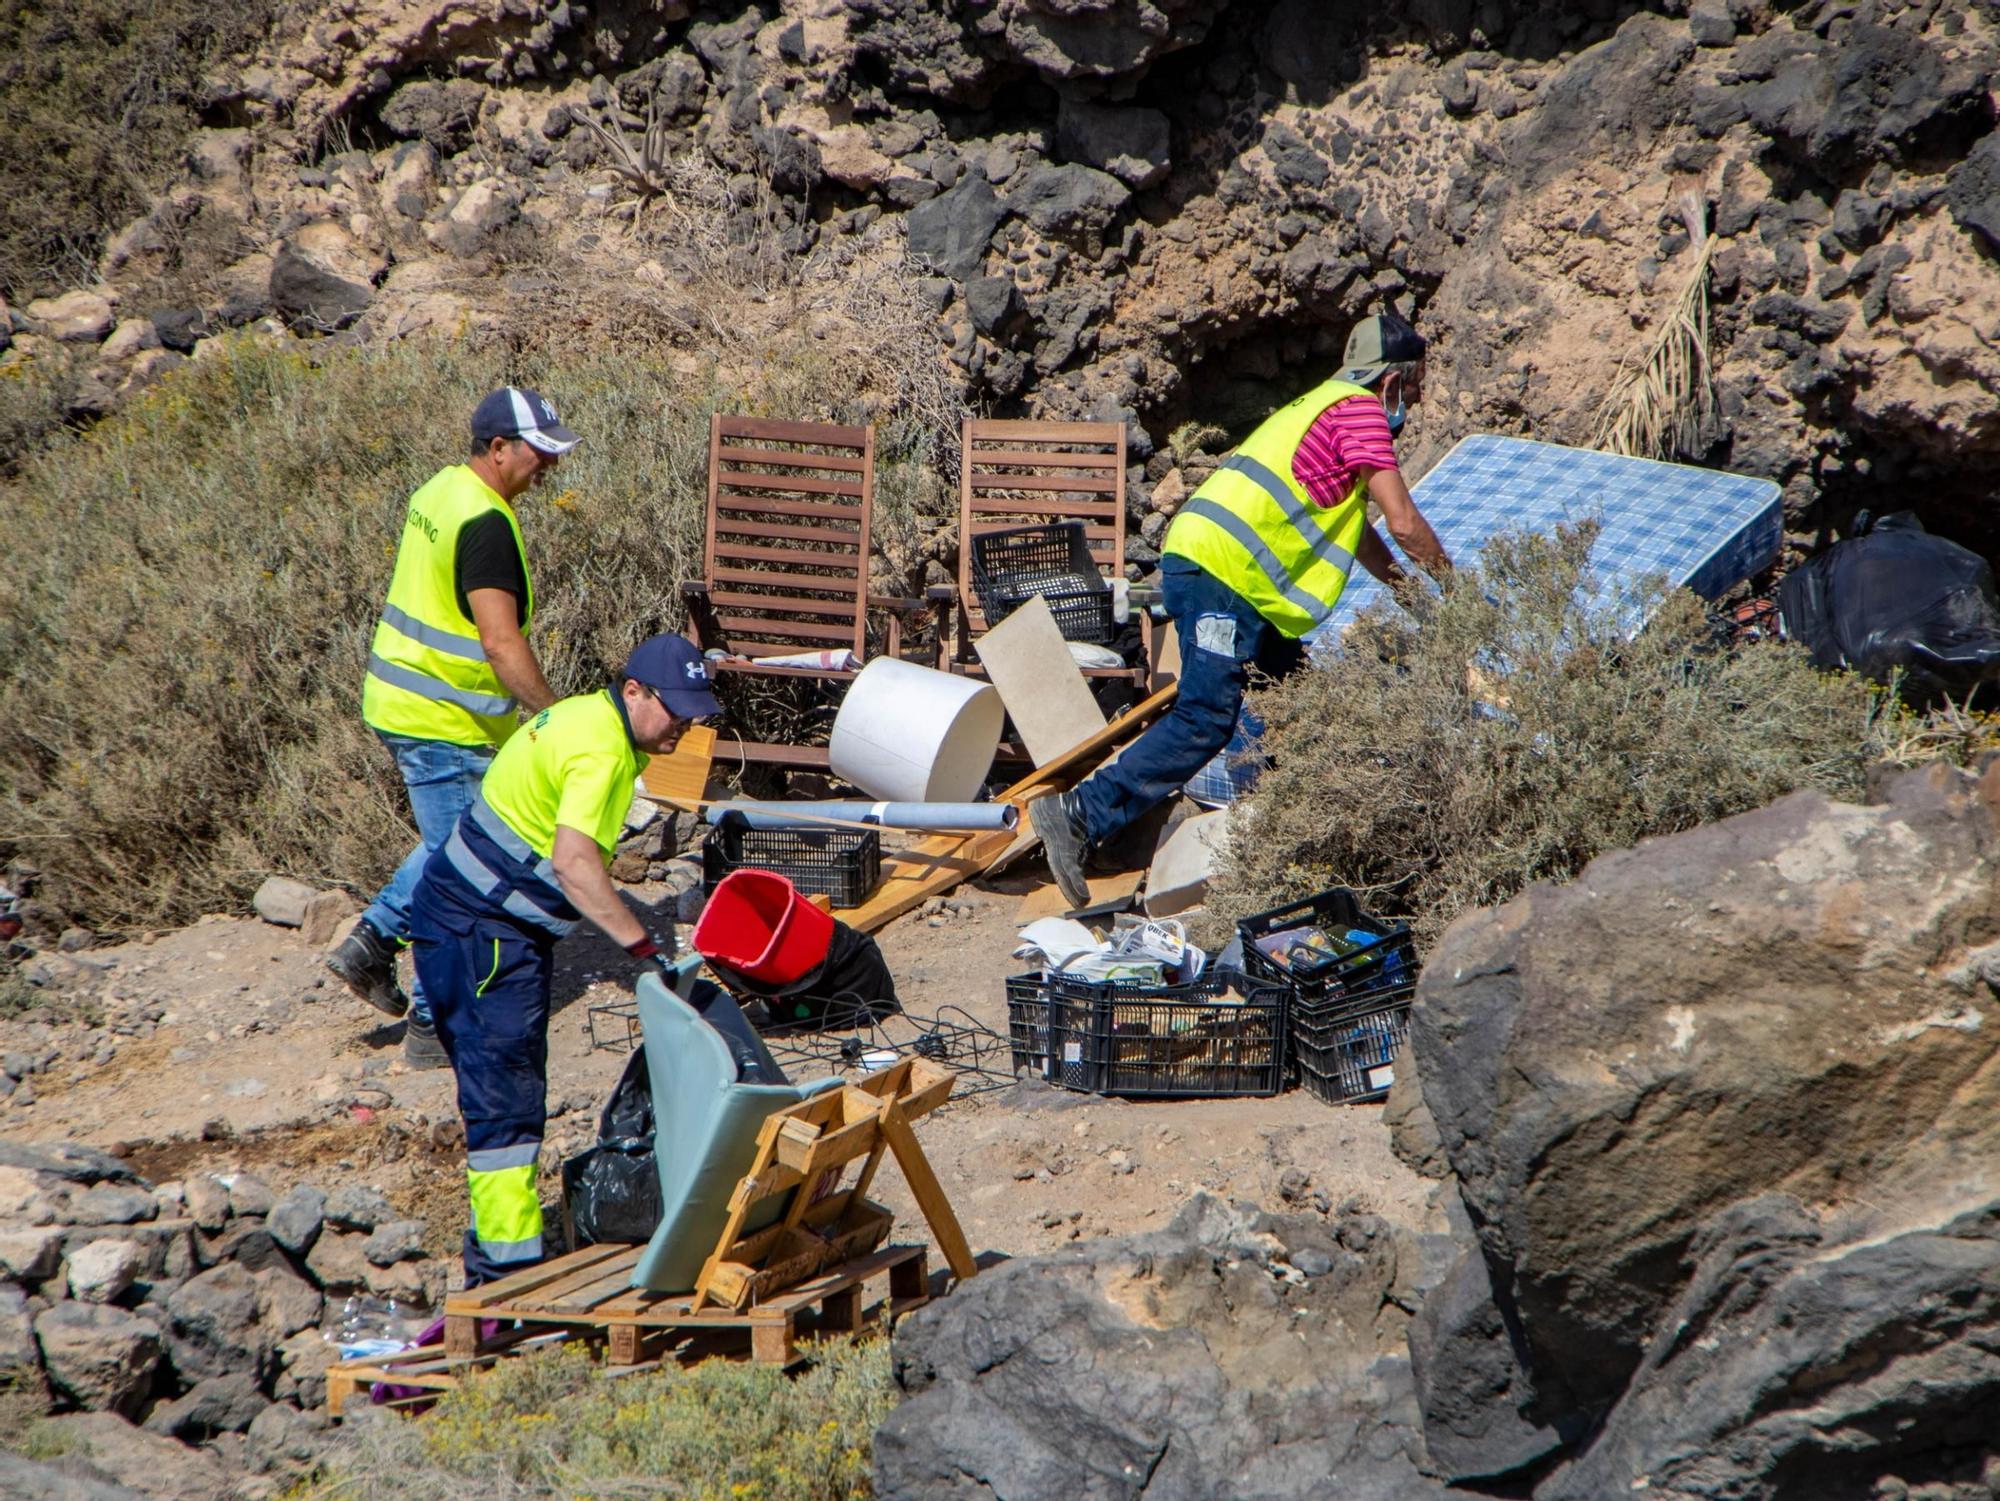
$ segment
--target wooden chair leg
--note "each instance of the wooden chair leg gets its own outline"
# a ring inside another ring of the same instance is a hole
[[[444,1342],[446,1355],[456,1358],[468,1358],[479,1354],[479,1320],[476,1316],[462,1315],[446,1316],[444,1323]]]

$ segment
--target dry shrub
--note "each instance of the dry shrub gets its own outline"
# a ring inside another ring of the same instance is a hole
[[[872,1433],[896,1403],[885,1340],[824,1345],[810,1368],[795,1378],[769,1365],[718,1360],[631,1376],[610,1377],[574,1347],[510,1359],[446,1396],[424,1422],[374,1422],[356,1426],[331,1455],[320,1478],[289,1493],[297,1501],[450,1501],[476,1494],[490,1501],[662,1494],[692,1497],[754,1497],[761,1501],[861,1501],[871,1495]]]
[[[47,7],[9,0],[0,6],[0,203],[0,293],[18,298],[57,283],[88,278],[105,235],[146,208],[151,191],[171,172],[176,154],[196,125],[208,68],[261,34],[279,9],[274,0],[77,0]]]
[[[1427,941],[1464,908],[1503,901],[1534,880],[1571,878],[1596,854],[1747,810],[1802,787],[1853,798],[1875,746],[1899,737],[1903,715],[1861,679],[1816,672],[1800,647],[1766,642],[1733,653],[1716,649],[1699,600],[1657,584],[1611,589],[1594,583],[1587,563],[1596,528],[1586,525],[1556,536],[1498,538],[1431,608],[1421,624],[1389,611],[1369,612],[1350,630],[1344,651],[1254,697],[1276,765],[1262,778],[1211,905],[1231,917],[1334,885],[1365,888],[1381,914],[1408,917]]]
[[[66,427],[70,408],[81,384],[82,367],[68,347],[47,343],[30,354],[17,349],[0,361],[0,479],[16,473],[27,455]]]
[[[558,692],[593,688],[641,637],[683,623],[677,581],[699,574],[709,412],[719,407],[788,410],[766,392],[722,385],[712,363],[684,357],[672,368],[641,347],[529,354],[417,339],[378,350],[335,350],[244,337],[176,372],[108,420],[35,456],[0,496],[8,512],[9,545],[0,551],[0,860],[18,853],[44,870],[44,896],[100,930],[160,926],[240,903],[271,872],[369,893],[415,838],[389,759],[359,719],[359,684],[408,494],[440,467],[463,459],[467,417],[482,392],[510,378],[547,390],[585,441],[520,508],[538,595],[532,640]],[[837,405],[856,379],[840,360],[800,350],[785,377]]]

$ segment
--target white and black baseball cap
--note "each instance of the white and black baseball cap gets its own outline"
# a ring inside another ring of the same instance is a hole
[[[509,385],[491,392],[479,404],[472,415],[471,426],[473,442],[483,444],[497,438],[519,438],[544,454],[561,455],[580,443],[580,436],[562,425],[552,404],[537,391]]]

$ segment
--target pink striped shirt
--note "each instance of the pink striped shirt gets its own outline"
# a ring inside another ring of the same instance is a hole
[[[1293,459],[1293,476],[1321,509],[1336,506],[1346,497],[1360,471],[1395,470],[1398,466],[1385,414],[1378,398],[1353,396],[1333,404],[1313,422]]]

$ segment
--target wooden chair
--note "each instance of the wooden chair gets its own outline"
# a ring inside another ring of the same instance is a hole
[[[874,478],[873,427],[776,421],[716,414],[711,421],[704,579],[682,583],[694,639],[704,651],[720,648],[736,659],[711,663],[719,673],[838,682],[851,680],[855,671],[763,665],[758,659],[807,651],[846,650],[866,661],[870,606],[889,611],[885,647],[891,656],[901,650],[900,614],[922,608],[922,603],[867,594]],[[743,742],[739,753],[747,760],[798,768],[826,768],[826,748]]]
[[[972,580],[972,538],[999,530],[1054,521],[1082,521],[1093,558],[1107,579],[1123,577],[1126,531],[1124,426],[1118,423],[967,419],[963,425],[959,556],[957,586],[938,586],[928,591],[936,616],[940,668],[977,674],[980,669],[970,643],[987,627]],[[1087,669],[1088,676],[1130,677],[1139,669]]]

